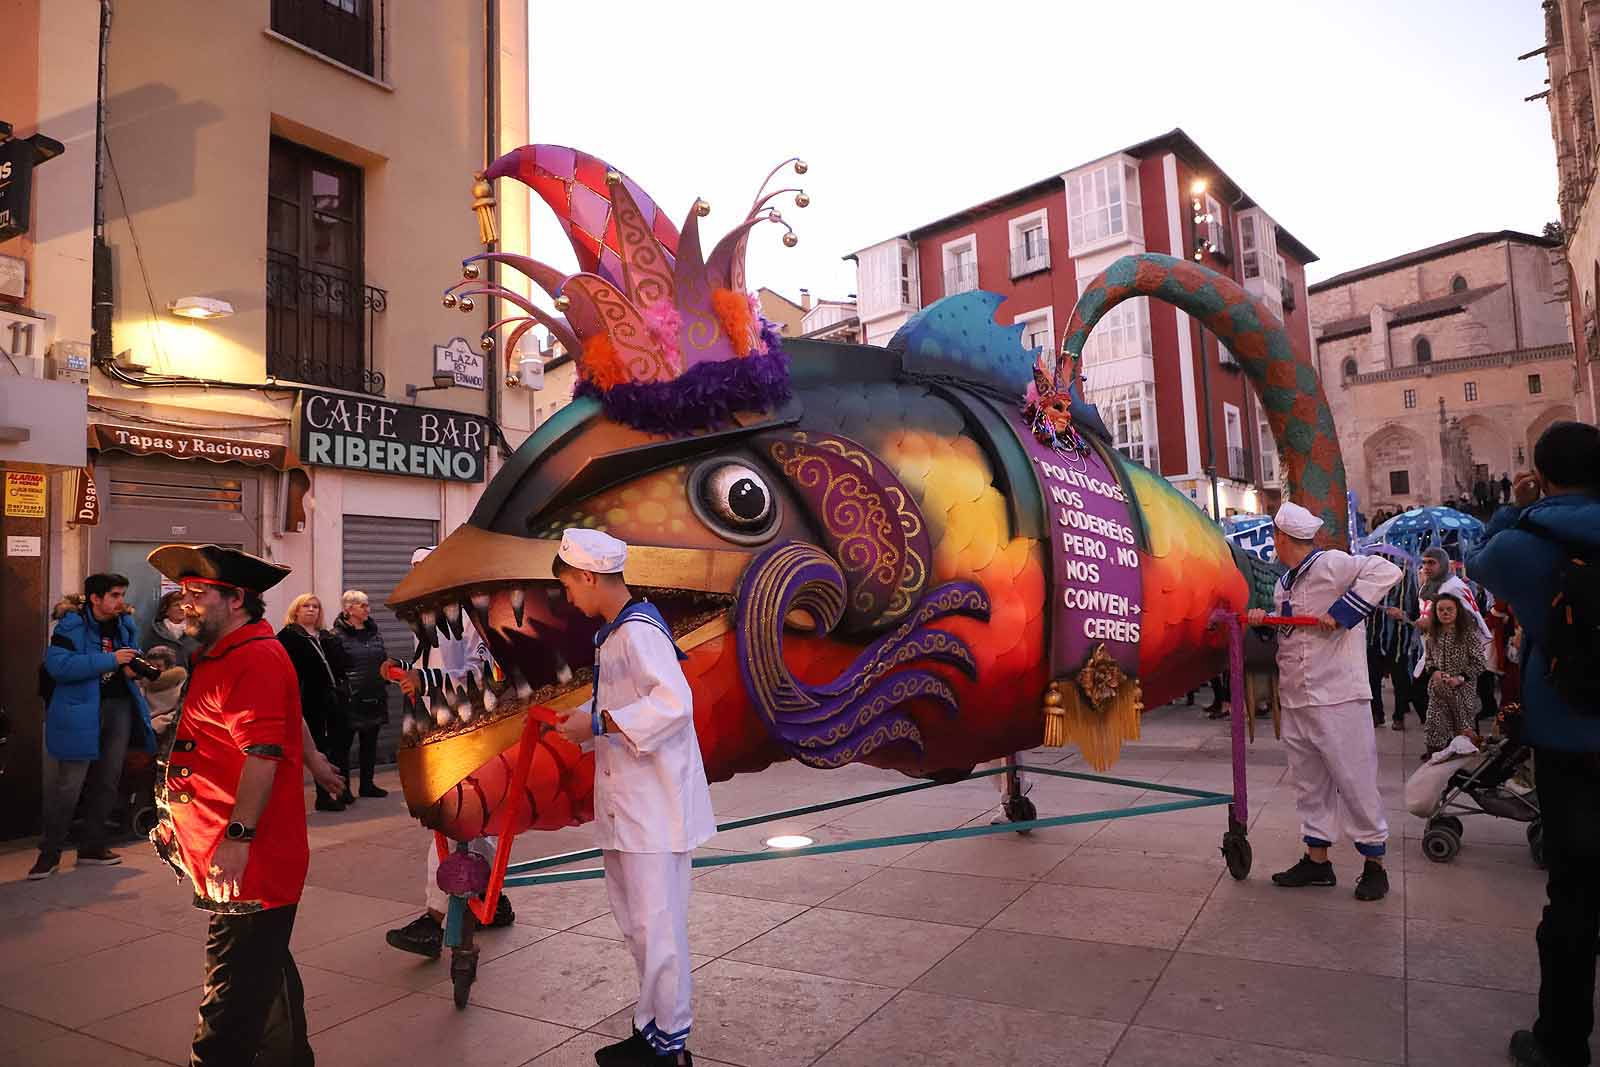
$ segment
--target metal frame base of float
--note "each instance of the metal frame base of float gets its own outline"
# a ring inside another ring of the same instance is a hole
[[[1228,817],[1220,848],[1230,875],[1238,881],[1249,876],[1253,858],[1247,835],[1248,815],[1245,769],[1246,727],[1241,629],[1237,617],[1227,613],[1213,620],[1228,631],[1233,793],[1223,793],[1083,772],[1028,765],[1009,757],[1002,766],[969,773],[950,782],[925,781],[717,824],[719,832],[754,826],[997,775],[1007,775],[1008,790],[1002,805],[1009,822],[812,845],[798,848],[693,857],[692,867],[702,868],[911,845],[1005,833],[1027,834],[1033,830],[1207,807],[1228,805]],[[457,1008],[465,1008],[476,970],[475,928],[492,917],[502,888],[539,886],[604,878],[602,866],[538,874],[545,869],[601,858],[601,849],[585,849],[512,864],[508,863],[513,834],[500,837],[488,884],[481,898],[451,896],[443,940],[452,950],[451,970]],[[1021,792],[1019,773],[1100,783],[1171,794],[1183,799],[1039,819],[1031,801]],[[439,836],[441,856],[447,846]]]

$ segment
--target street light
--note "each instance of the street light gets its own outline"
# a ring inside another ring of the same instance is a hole
[[[414,400],[420,392],[447,389],[455,386],[455,380],[452,372],[435,370],[432,376],[433,385],[420,387],[414,384],[407,384],[405,388],[405,394],[408,400]]]
[[[227,301],[205,297],[187,296],[172,301],[168,306],[169,312],[176,316],[198,320],[211,320],[231,316],[234,312],[233,306]]]

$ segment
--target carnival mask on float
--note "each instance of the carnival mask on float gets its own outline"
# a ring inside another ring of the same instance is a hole
[[[517,790],[508,753],[520,735],[523,709],[587,705],[597,624],[569,606],[550,570],[563,528],[600,528],[630,544],[625,580],[659,608],[684,651],[705,767],[714,781],[790,758],[821,769],[861,761],[921,776],[960,776],[978,762],[1049,743],[1075,742],[1101,768],[1137,730],[1140,706],[1185,692],[1221,668],[1221,636],[1206,629],[1214,610],[1243,608],[1246,586],[1221,532],[1167,482],[1113,451],[1095,409],[1081,400],[1078,353],[1098,317],[1128,296],[1157,295],[1201,317],[1227,316],[1249,374],[1295,357],[1236,284],[1167,256],[1129,257],[1086,288],[1061,355],[1021,348],[1021,327],[995,324],[1000,297],[975,291],[935,303],[910,319],[886,348],[787,340],[762,317],[744,278],[745,241],[760,222],[783,223],[764,189],[749,214],[703,258],[698,223],[710,210],[698,200],[679,231],[633,181],[592,156],[557,146],[525,146],[495,162],[484,178],[514,177],[533,187],[555,211],[583,267],[571,277],[528,258],[493,252],[470,257],[446,305],[493,293],[524,313],[503,323],[506,351],[538,323],[578,358],[576,397],[535,431],[487,487],[473,515],[405,578],[390,602],[425,643],[466,613],[484,636],[505,676],[474,681],[468,711],[409,739],[400,764],[412,812],[453,836],[586,821],[593,765],[553,733],[543,738],[526,790]],[[1327,467],[1325,493],[1302,496],[1342,529],[1343,472],[1328,466],[1321,421],[1315,436],[1282,445],[1291,482]],[[478,277],[490,260],[528,276],[554,299],[555,313]]]

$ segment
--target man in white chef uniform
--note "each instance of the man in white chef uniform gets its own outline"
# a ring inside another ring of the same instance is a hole
[[[694,726],[692,693],[678,661],[684,659],[658,609],[631,594],[622,577],[628,546],[611,536],[595,530],[569,529],[563,535],[553,570],[574,608],[604,623],[596,636],[594,697],[590,705],[564,714],[559,730],[575,743],[595,745],[594,822],[612,911],[640,973],[640,994],[629,1039],[596,1051],[598,1064],[693,1064],[685,1047],[692,1020],[687,912],[692,851],[716,832],[708,785]]]
[[[1382,863],[1389,831],[1377,779],[1377,757],[1366,663],[1365,621],[1404,572],[1380,556],[1354,556],[1339,550],[1317,548],[1313,541],[1323,522],[1303,506],[1286,501],[1274,517],[1277,558],[1291,569],[1279,579],[1274,594],[1278,615],[1316,617],[1318,626],[1281,627],[1278,650],[1282,728],[1307,853],[1295,866],[1272,877],[1275,884],[1286,887],[1337,885],[1327,850],[1344,832],[1365,860],[1354,894],[1358,900],[1375,901],[1387,895],[1388,879]],[[1268,612],[1256,608],[1247,613],[1250,624],[1259,626]]]
[[[491,656],[470,615],[457,609],[439,619],[432,646],[416,637],[412,661],[395,664],[404,673],[398,683],[408,699],[418,707],[415,714],[432,719],[432,726],[445,727],[463,716],[475,714],[467,689],[469,675],[479,692],[487,692],[485,683],[491,668]],[[431,834],[425,852],[425,912],[408,924],[388,931],[385,939],[391,947],[437,960],[442,955],[443,925],[450,897],[436,883],[440,858]],[[490,928],[509,927],[515,920],[514,912],[507,895],[501,893]],[[497,838],[486,835],[469,843],[469,848],[492,864]],[[416,549],[410,562],[414,567],[432,553],[433,547]],[[407,711],[404,732],[410,736],[418,727],[413,712]]]

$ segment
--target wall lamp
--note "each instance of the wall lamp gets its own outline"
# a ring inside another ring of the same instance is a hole
[[[429,386],[418,386],[414,384],[407,384],[405,388],[405,394],[408,400],[414,400],[420,392],[447,389],[452,387],[456,384],[454,378],[453,373],[436,371],[433,375],[432,380],[433,384]]]
[[[227,301],[204,297],[186,296],[173,301],[168,306],[169,312],[176,316],[198,320],[211,320],[231,316],[234,312],[233,306]]]

